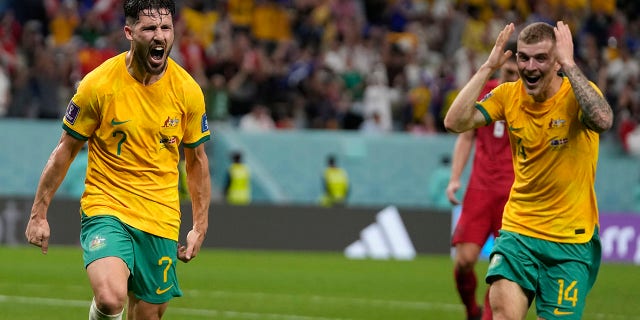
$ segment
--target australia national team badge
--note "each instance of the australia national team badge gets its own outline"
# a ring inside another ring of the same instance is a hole
[[[165,128],[169,128],[176,127],[178,124],[180,120],[176,117],[172,118],[173,117],[167,117],[162,127]]]
[[[93,238],[89,246],[89,251],[95,251],[100,249],[106,246],[106,239],[98,235]]]
[[[72,102],[71,101],[68,105],[65,115],[65,118],[67,122],[73,125],[78,117],[78,116],[80,112],[80,107],[79,107]]]

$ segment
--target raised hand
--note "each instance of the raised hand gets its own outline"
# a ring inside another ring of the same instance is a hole
[[[569,26],[562,21],[558,21],[557,25],[554,29],[556,40],[556,57],[559,64],[563,67],[569,67],[575,65],[574,57],[573,56],[574,50],[574,46],[571,32]]]
[[[501,31],[496,40],[496,42],[490,54],[484,65],[494,70],[498,69],[515,53],[510,51],[505,52],[505,47],[514,31],[515,27],[513,23],[510,23]]]

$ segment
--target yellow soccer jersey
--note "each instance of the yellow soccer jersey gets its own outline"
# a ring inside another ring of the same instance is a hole
[[[115,216],[135,228],[162,237],[177,240],[180,226],[180,213],[178,187],[178,177],[179,145],[195,147],[211,138],[205,111],[203,94],[199,86],[184,69],[170,59],[165,73],[159,81],[147,86],[142,85],[128,73],[125,63],[125,52],[108,60],[85,77],[81,82],[67,109],[63,122],[63,129],[78,139],[88,140],[89,156],[85,191],[81,200],[81,210],[89,216],[105,214]]]
[[[505,120],[508,126],[515,174],[515,180],[511,190],[510,198],[504,209],[502,229],[552,241],[567,243],[584,243],[590,241],[598,221],[598,210],[594,186],[599,144],[599,134],[587,128],[581,120],[582,112],[575,98],[570,82],[564,77],[560,90],[550,99],[542,103],[537,103],[527,94],[521,81],[503,84],[495,89],[475,106],[484,113],[488,123],[498,120]]]

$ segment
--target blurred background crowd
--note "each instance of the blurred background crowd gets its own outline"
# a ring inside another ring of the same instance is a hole
[[[209,120],[246,130],[310,129],[359,130],[369,134],[404,132],[421,135],[445,133],[442,121],[451,100],[489,53],[500,30],[509,22],[515,22],[517,30],[530,22],[563,20],[571,26],[574,35],[575,57],[586,76],[602,89],[616,113],[615,129],[608,133],[626,151],[640,138],[640,84],[640,2],[632,0],[261,0],[177,0],[176,37],[172,57],[193,75],[204,91]],[[0,117],[60,118],[80,79],[106,59],[129,49],[123,30],[122,0],[0,0]]]

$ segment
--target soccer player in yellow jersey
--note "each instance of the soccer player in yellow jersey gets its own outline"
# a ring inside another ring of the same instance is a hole
[[[125,16],[124,34],[130,42],[130,50],[106,61],[83,79],[68,106],[62,125],[64,130],[41,175],[25,234],[28,241],[47,253],[50,230],[47,219],[47,209],[71,163],[84,144],[88,143],[88,165],[84,192],[81,199],[81,242],[86,270],[94,295],[88,319],[122,319],[125,304],[127,306],[127,319],[144,320],[161,318],[171,298],[182,295],[176,276],[177,260],[188,262],[197,255],[207,232],[210,197],[210,174],[203,142],[210,139],[202,91],[190,75],[169,57],[174,40],[175,4],[173,0],[125,0],[123,4]],[[183,146],[193,213],[193,226],[186,236],[186,244],[179,244],[180,213],[178,187],[179,146]]]
[[[600,266],[601,252],[598,234],[598,211],[594,185],[599,143],[599,134],[611,128],[613,119],[612,110],[599,89],[584,76],[574,61],[572,36],[568,26],[560,20],[555,26],[544,23],[534,23],[525,27],[517,36],[517,53],[503,49],[514,31],[514,24],[507,25],[499,35],[492,51],[487,59],[456,97],[445,119],[445,127],[452,132],[463,132],[501,120],[506,121],[511,146],[515,180],[503,213],[502,227],[493,249],[486,280],[490,285],[490,302],[494,319],[525,319],[529,307],[535,297],[538,319],[581,319],[586,297],[594,283]],[[515,82],[501,84],[479,101],[475,101],[486,81],[515,53],[520,79]]]

